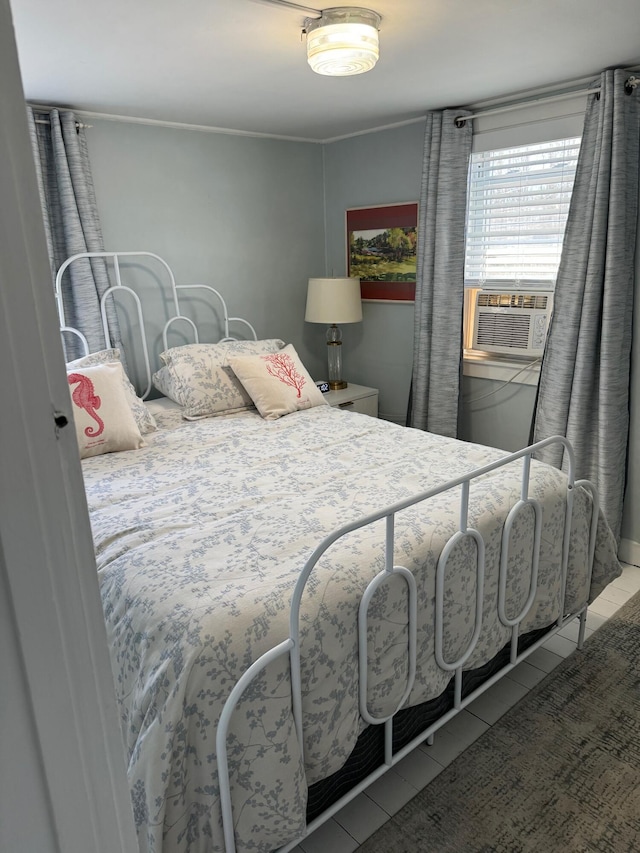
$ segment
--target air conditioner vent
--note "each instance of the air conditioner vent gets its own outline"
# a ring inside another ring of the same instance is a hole
[[[476,304],[480,307],[495,307],[524,309],[528,310],[537,309],[543,310],[547,308],[548,299],[552,298],[550,294],[530,293],[505,293],[479,292]]]
[[[492,349],[497,346],[502,347],[516,348],[525,350],[529,347],[530,315],[526,314],[515,316],[504,317],[504,315],[481,313],[478,319],[478,327],[476,339],[477,347],[482,350]]]
[[[553,293],[529,292],[507,293],[479,291],[476,296],[473,337],[473,349],[491,353],[511,354],[527,356],[538,356],[542,354],[553,306]]]

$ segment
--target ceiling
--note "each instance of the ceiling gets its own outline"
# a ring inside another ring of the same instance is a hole
[[[628,66],[640,63],[640,0],[371,0],[371,7],[382,15],[379,62],[371,72],[343,79],[316,76],[307,65],[302,28],[305,12],[256,0],[11,0],[26,98],[32,103],[64,106],[84,111],[319,141],[339,137],[420,117],[429,109],[465,105],[584,77],[614,65]]]

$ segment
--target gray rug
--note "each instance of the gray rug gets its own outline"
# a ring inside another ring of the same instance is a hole
[[[564,661],[524,698],[363,845],[358,853],[556,853],[587,853],[640,853],[640,592],[586,641],[584,649]]]

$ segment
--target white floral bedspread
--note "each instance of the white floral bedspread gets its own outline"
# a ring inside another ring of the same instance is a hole
[[[501,452],[404,428],[326,406],[303,411],[269,423],[253,413],[186,423],[174,412],[155,415],[162,429],[147,437],[147,448],[86,459],[83,463],[113,670],[129,764],[129,776],[141,852],[153,853],[223,851],[216,765],[215,733],[221,707],[237,678],[259,655],[288,636],[288,612],[293,584],[314,547],[335,528],[499,458]],[[305,767],[303,772],[292,722],[287,659],[274,664],[251,686],[235,713],[229,749],[237,846],[240,851],[269,851],[303,834],[307,785],[337,770],[348,756],[362,728],[357,695],[357,607],[364,588],[383,566],[383,521],[352,533],[332,546],[313,571],[302,606],[303,706],[305,725]],[[454,497],[441,495],[397,515],[395,561],[414,572],[419,593],[418,666],[411,704],[439,695],[450,678],[435,665],[433,623],[436,561],[443,545],[458,526],[458,488]],[[481,531],[486,543],[485,613],[478,646],[466,666],[471,669],[489,660],[511,636],[495,616],[501,532],[507,510],[519,497],[521,463],[515,463],[472,486],[468,523]],[[370,605],[369,710],[378,716],[391,712],[403,692],[406,668],[405,588],[401,582],[387,584]],[[538,593],[522,630],[545,626],[558,617],[565,488],[562,473],[533,462],[531,494],[543,503],[543,528]],[[584,570],[590,507],[587,494],[577,489],[566,607],[576,609],[620,573],[612,537],[604,522],[600,524],[591,591]],[[445,657],[454,660],[465,648],[474,630],[475,574],[460,557],[470,549],[469,540],[453,556],[446,580]],[[528,593],[530,513],[527,509],[514,529],[508,588],[508,615],[517,614]]]

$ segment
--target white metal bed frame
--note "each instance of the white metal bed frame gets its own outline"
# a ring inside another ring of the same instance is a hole
[[[253,325],[243,318],[229,316],[225,300],[217,290],[209,285],[200,284],[178,285],[171,269],[164,259],[154,253],[143,251],[130,251],[126,252],[94,252],[78,253],[66,259],[57,272],[55,280],[55,297],[63,343],[66,352],[64,333],[72,334],[80,340],[86,356],[91,350],[85,335],[77,329],[67,324],[62,285],[64,273],[72,264],[82,260],[101,259],[112,262],[116,284],[105,290],[100,299],[100,308],[104,338],[108,348],[112,346],[106,310],[107,300],[110,295],[115,301],[116,293],[126,293],[133,298],[140,331],[140,341],[144,359],[146,386],[139,396],[143,399],[147,399],[152,387],[152,375],[146,330],[141,301],[137,293],[129,286],[122,283],[120,259],[152,258],[162,266],[167,274],[175,314],[165,324],[162,331],[163,346],[165,350],[169,347],[168,334],[172,326],[179,322],[184,322],[191,328],[195,344],[199,342],[198,328],[192,319],[181,312],[179,292],[189,290],[202,290],[214,296],[219,302],[222,309],[222,318],[224,333],[219,342],[237,340],[230,333],[230,322],[241,323],[249,329],[254,340],[258,339]]]
[[[364,721],[371,725],[384,725],[384,762],[307,826],[306,834],[312,832],[425,740],[432,744],[435,732],[577,616],[579,620],[578,649],[582,648],[585,632],[587,605],[572,614],[564,614],[571,528],[575,487],[581,487],[590,493],[592,504],[588,552],[587,585],[589,589],[593,565],[599,507],[597,488],[588,480],[575,480],[573,450],[566,437],[554,436],[474,470],[443,485],[387,507],[336,530],[318,545],[304,566],[294,588],[290,613],[288,638],[261,655],[236,682],[224,706],[216,734],[216,747],[222,816],[226,853],[235,853],[236,849],[227,747],[228,730],[234,709],[247,687],[272,661],[287,655],[290,667],[292,712],[302,761],[304,752],[300,647],[300,607],[306,584],[320,557],[340,538],[355,530],[384,519],[386,524],[385,543],[385,567],[368,585],[361,598],[358,621],[359,667],[359,711]],[[454,677],[453,706],[398,751],[393,752],[392,737],[394,716],[402,709],[413,687],[416,670],[417,597],[415,577],[407,568],[394,564],[394,526],[397,513],[442,493],[460,488],[459,528],[447,541],[437,562],[435,608],[435,656],[438,666]],[[464,666],[476,647],[482,626],[484,573],[484,541],[480,532],[468,525],[468,512],[471,483],[485,474],[522,459],[521,495],[507,516],[503,529],[499,573],[498,616],[502,625],[511,629],[509,662],[466,696],[462,697],[462,679]],[[562,555],[560,615],[545,633],[523,651],[518,650],[520,626],[535,600],[541,537],[542,511],[539,502],[528,496],[531,460],[537,450],[554,443],[561,444],[568,457],[566,508]],[[407,684],[393,714],[378,719],[369,711],[367,692],[367,625],[369,604],[377,589],[393,575],[401,576],[408,587],[408,605]],[[61,282],[64,272],[74,262],[91,257],[113,261],[116,283],[105,292],[100,302],[103,326],[107,346],[111,346],[105,307],[107,297],[125,291],[133,297],[139,321],[146,369],[147,387],[141,396],[146,397],[151,389],[151,371],[141,302],[137,294],[121,280],[119,258],[147,257],[159,262],[168,274],[175,314],[165,324],[162,334],[166,349],[168,331],[175,322],[184,321],[189,325],[198,343],[198,333],[195,323],[181,312],[178,292],[190,288],[201,288],[213,294],[222,303],[224,340],[235,340],[230,334],[229,322],[243,323],[257,340],[253,326],[243,318],[229,317],[224,299],[216,289],[206,285],[177,285],[169,265],[157,255],[149,252],[96,252],[73,255],[61,266],[56,278],[55,290],[61,330],[79,337],[87,355],[90,349],[84,334],[66,324]],[[453,548],[467,536],[476,543],[476,593],[474,630],[467,647],[455,661],[446,660],[443,649],[444,593],[447,564]],[[508,576],[510,533],[517,517],[528,506],[533,510],[535,521],[528,596],[519,614],[510,618],[506,612],[506,592]],[[299,838],[279,848],[278,853],[287,853],[300,842]]]
[[[320,543],[304,566],[293,592],[289,624],[289,637],[257,659],[238,681],[227,699],[218,726],[216,742],[226,853],[236,852],[227,753],[227,733],[234,709],[249,684],[269,663],[281,656],[289,655],[292,687],[292,706],[300,752],[303,760],[304,749],[300,663],[300,607],[304,589],[314,567],[330,546],[347,533],[383,519],[386,523],[385,550],[385,568],[369,583],[362,596],[359,611],[359,692],[360,714],[367,723],[385,725],[385,762],[307,826],[307,835],[316,829],[425,740],[431,745],[436,731],[575,618],[579,618],[578,650],[583,646],[588,605],[575,613],[564,615],[570,535],[575,487],[582,487],[591,493],[592,507],[588,552],[588,587],[592,574],[599,506],[597,490],[588,480],[575,480],[573,449],[566,438],[557,435],[537,443],[453,480],[340,528]],[[435,656],[440,669],[454,673],[454,706],[394,754],[392,748],[393,718],[402,708],[413,686],[416,668],[416,635],[417,621],[416,586],[413,574],[405,568],[394,564],[394,521],[396,513],[444,492],[461,487],[459,528],[449,539],[441,552],[436,571]],[[511,628],[510,662],[463,698],[462,693],[463,667],[475,648],[481,631],[484,576],[484,541],[478,531],[468,526],[470,483],[483,475],[522,458],[521,497],[509,512],[503,528],[499,580],[498,614],[501,624]],[[539,502],[528,496],[531,458],[536,451],[553,443],[561,443],[568,455],[567,497],[562,556],[560,616],[547,632],[523,651],[518,651],[519,627],[532,605],[535,598],[540,548],[542,511]],[[408,588],[408,675],[406,688],[394,712],[385,718],[374,718],[367,708],[367,615],[369,602],[378,587],[394,574],[403,576]],[[448,559],[455,545],[467,535],[477,544],[475,628],[467,648],[456,661],[446,661],[443,654],[444,582]],[[508,618],[505,608],[510,533],[517,516],[527,506],[532,506],[536,519],[528,598],[517,616]],[[278,849],[277,853],[287,853],[302,839],[298,839]]]

